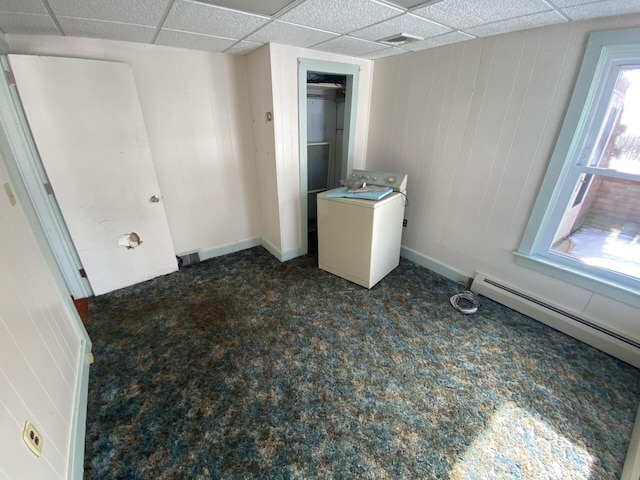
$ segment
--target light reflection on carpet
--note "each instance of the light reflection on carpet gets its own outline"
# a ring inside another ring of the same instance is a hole
[[[536,418],[512,402],[506,402],[500,407],[492,418],[487,428],[477,437],[464,454],[463,458],[454,465],[451,474],[452,479],[547,479],[590,479],[594,459],[586,449],[566,439],[545,421]]]

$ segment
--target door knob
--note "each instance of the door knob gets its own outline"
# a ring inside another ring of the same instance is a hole
[[[149,198],[150,202],[155,203],[156,203],[160,202],[160,196],[156,195],[154,195]]]

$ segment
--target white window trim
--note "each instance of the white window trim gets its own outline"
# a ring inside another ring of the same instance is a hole
[[[602,81],[614,66],[626,61],[640,64],[640,28],[591,33],[571,100],[545,176],[521,243],[515,254],[518,264],[640,308],[640,280],[596,267],[591,267],[569,257],[549,252],[550,236],[558,224],[566,206],[570,200],[570,192],[562,185],[575,168],[575,160],[589,130],[587,123],[596,108],[604,108],[599,100],[602,87]]]

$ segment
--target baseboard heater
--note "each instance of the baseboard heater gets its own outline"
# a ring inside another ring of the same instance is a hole
[[[595,323],[510,287],[487,277],[479,272],[475,277],[471,286],[472,291],[487,297],[546,324],[610,354],[640,368],[640,343]]]

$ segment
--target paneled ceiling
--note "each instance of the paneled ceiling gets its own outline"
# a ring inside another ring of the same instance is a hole
[[[272,42],[359,57],[374,59],[501,33],[553,24],[606,16],[640,12],[640,0],[390,0],[75,0],[0,0],[0,30],[6,34],[29,34],[100,38],[196,49],[242,55],[266,43]]]

